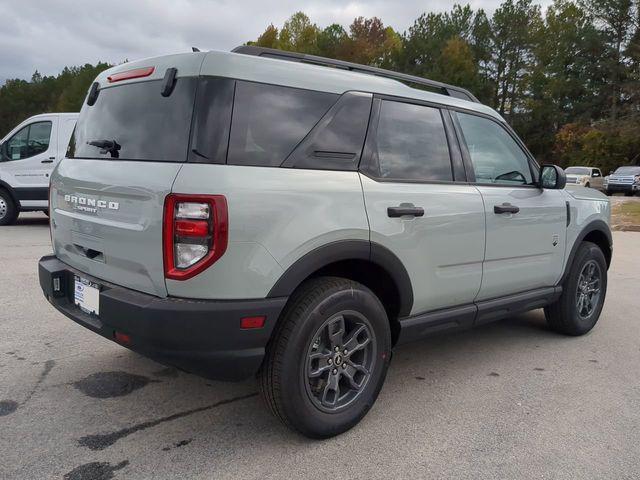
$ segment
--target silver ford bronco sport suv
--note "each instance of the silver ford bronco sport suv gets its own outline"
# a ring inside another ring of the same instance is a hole
[[[552,165],[539,166],[505,121],[463,89],[416,77],[328,59],[254,47],[239,47],[233,52],[200,52],[153,58],[117,66],[99,75],[89,90],[66,156],[52,173],[50,190],[53,254],[39,260],[40,285],[51,305],[80,325],[153,359],[212,379],[233,380],[257,375],[266,404],[286,425],[312,438],[329,437],[348,430],[363,418],[381,390],[394,346],[443,331],[470,327],[542,307],[552,330],[578,336],[592,330],[603,308],[612,253],[609,200],[601,192],[580,188],[566,192],[564,171]]]

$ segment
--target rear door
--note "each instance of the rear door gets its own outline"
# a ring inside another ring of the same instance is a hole
[[[64,262],[94,277],[139,291],[162,296],[166,296],[162,240],[163,204],[180,169],[187,157],[191,121],[197,77],[178,77],[170,96],[162,96],[163,70],[143,81],[103,82],[94,105],[83,105],[66,159],[61,161],[52,176],[52,237],[55,254]]]
[[[476,187],[482,194],[486,216],[486,250],[483,268],[482,286],[476,299],[483,300],[555,285],[561,274],[565,250],[567,210],[563,193],[559,190],[544,190],[537,187],[532,160],[516,138],[504,125],[493,119],[468,113],[453,113],[457,125],[469,171],[475,176]]]
[[[2,162],[0,166],[3,181],[11,186],[23,207],[31,207],[46,206],[48,194],[49,177],[57,149],[57,124],[58,120],[56,116],[44,117],[40,116],[21,127],[2,144]]]
[[[401,260],[409,274],[413,288],[413,314],[471,303],[480,289],[485,237],[485,216],[481,195],[474,186],[466,184],[462,160],[454,138],[449,114],[433,105],[409,103],[387,98],[375,98],[366,146],[361,165],[361,177],[372,242],[387,248]]]

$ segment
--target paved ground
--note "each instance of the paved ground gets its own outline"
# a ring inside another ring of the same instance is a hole
[[[83,329],[54,311],[44,300],[37,282],[36,259],[50,251],[47,221],[36,213],[22,217],[20,224],[0,231],[0,478],[48,479],[227,478],[239,479],[290,478],[481,478],[639,478],[640,460],[640,233],[615,232],[615,260],[610,273],[609,295],[600,322],[592,333],[582,338],[565,338],[547,331],[540,311],[464,333],[438,337],[397,350],[384,388],[375,407],[361,424],[341,437],[321,442],[308,441],[284,429],[262,406],[254,381],[237,384],[214,383],[160,366]]]

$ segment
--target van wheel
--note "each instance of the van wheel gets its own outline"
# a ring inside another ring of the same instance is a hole
[[[18,216],[19,212],[10,194],[4,189],[0,189],[0,226],[9,225],[14,223]]]
[[[598,320],[605,301],[607,285],[607,267],[604,255],[598,246],[590,242],[584,242],[579,246],[569,273],[563,285],[563,291],[559,300],[545,308],[545,316],[550,327],[560,333],[576,336],[585,334],[593,328]]]
[[[373,405],[382,387],[388,367],[391,353],[391,334],[386,312],[378,298],[366,286],[350,280],[334,277],[319,277],[305,282],[292,296],[275,331],[259,375],[262,395],[273,414],[289,427],[311,438],[328,438],[347,431],[358,423]]]

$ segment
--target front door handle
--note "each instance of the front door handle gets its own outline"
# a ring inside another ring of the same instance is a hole
[[[53,163],[53,162],[55,158],[56,157],[50,157],[49,159],[41,160],[41,163],[44,164]]]
[[[504,204],[494,206],[494,213],[497,214],[510,213],[515,214],[519,212],[520,211],[519,207],[516,206],[509,203],[502,203]]]
[[[423,217],[424,213],[424,209],[421,207],[416,207],[412,204],[401,204],[400,206],[392,207],[388,207],[387,212],[389,217],[394,218],[405,216]]]

